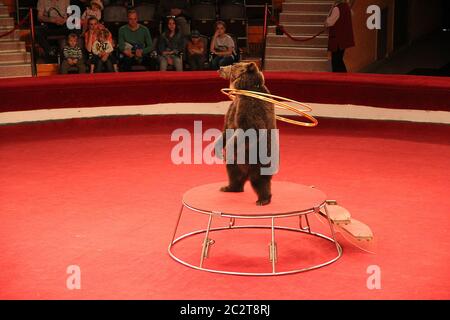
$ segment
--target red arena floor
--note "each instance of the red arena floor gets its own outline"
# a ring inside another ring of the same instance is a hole
[[[278,277],[244,277],[214,274],[187,268],[171,259],[167,250],[177,218],[183,193],[194,186],[226,180],[225,168],[221,165],[173,165],[169,154],[175,143],[170,140],[171,132],[177,128],[193,129],[193,120],[203,120],[203,128],[221,128],[223,116],[135,116],[69,120],[0,126],[0,298],[5,299],[428,299],[450,299],[450,220],[448,216],[450,209],[450,126],[389,121],[321,119],[318,127],[310,129],[280,124],[281,163],[279,172],[274,179],[315,186],[347,208],[353,216],[371,226],[377,240],[377,254],[364,253],[341,238],[344,253],[341,259],[326,267],[310,272]],[[269,235],[265,231],[244,232],[238,237],[228,234],[218,236],[207,263],[225,265],[267,262]],[[280,234],[279,257],[310,260],[319,254],[312,241],[293,241]],[[69,290],[66,285],[67,267],[75,264],[81,269],[81,290]],[[381,289],[367,288],[368,267],[374,265],[381,269]],[[185,259],[198,259],[201,248],[199,238],[186,241]],[[206,224],[204,216],[186,214],[185,229]],[[230,244],[226,251],[221,243]],[[220,261],[213,260],[220,254]]]

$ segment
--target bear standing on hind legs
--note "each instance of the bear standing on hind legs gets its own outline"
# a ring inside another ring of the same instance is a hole
[[[273,168],[274,163],[262,161],[260,150],[263,146],[268,156],[272,157],[275,150],[272,137],[272,129],[276,129],[276,122],[273,104],[255,98],[237,94],[230,106],[225,116],[224,127],[221,143],[227,154],[227,162],[226,166],[229,181],[228,185],[221,188],[222,192],[242,192],[246,181],[249,180],[258,197],[256,205],[268,205],[271,200],[271,180],[273,172],[264,174],[263,169]],[[230,66],[223,67],[218,71],[222,77],[230,80],[230,88],[266,93],[270,93],[264,83],[264,76],[255,63],[237,63]],[[231,137],[227,136],[227,129],[240,130],[244,133],[244,141],[237,138],[236,134]],[[253,129],[256,134],[257,143],[245,140],[246,132]],[[239,147],[242,151],[242,143],[245,151],[245,162],[237,161]],[[256,161],[250,161],[252,155],[256,153]],[[230,152],[232,152],[233,161],[229,162]],[[233,149],[229,150],[231,144]]]

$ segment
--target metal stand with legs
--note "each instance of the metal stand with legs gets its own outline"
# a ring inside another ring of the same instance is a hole
[[[235,275],[252,276],[261,276],[284,275],[298,273],[317,269],[328,265],[339,259],[342,255],[342,249],[336,239],[334,229],[326,207],[325,202],[321,207],[312,209],[305,212],[299,212],[283,215],[258,217],[258,219],[266,218],[271,220],[271,225],[235,225],[236,219],[250,219],[252,218],[235,215],[219,215],[222,217],[229,218],[228,226],[212,228],[212,220],[214,215],[218,215],[218,212],[208,212],[192,208],[183,202],[177,221],[172,239],[168,249],[169,255],[178,262],[184,265],[196,269],[216,273]],[[241,272],[204,268],[204,260],[209,257],[209,252],[210,248],[215,242],[211,237],[211,233],[234,229],[270,229],[269,258],[273,272]],[[318,237],[335,244],[337,252],[336,256],[329,260],[319,264],[303,268],[286,271],[277,271],[276,265],[278,261],[277,252],[277,244],[275,240],[275,230],[281,230],[301,233],[312,236]],[[183,239],[203,233],[205,234],[203,240],[200,261],[199,265],[193,265],[179,258],[173,253],[172,248]],[[184,208],[191,209],[189,210],[209,215],[206,229],[197,230],[180,236],[176,238],[176,234]],[[331,237],[312,231],[309,221],[308,214],[317,214],[323,206],[328,222],[331,233]],[[275,225],[275,219],[285,217],[297,216],[299,217],[299,228],[294,228]]]

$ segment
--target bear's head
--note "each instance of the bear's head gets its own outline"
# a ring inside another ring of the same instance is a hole
[[[259,69],[257,65],[253,62],[246,63],[241,62],[229,66],[221,67],[219,71],[220,76],[226,79],[230,79],[230,88],[246,90],[255,91],[261,91],[264,86],[264,78],[263,74]]]

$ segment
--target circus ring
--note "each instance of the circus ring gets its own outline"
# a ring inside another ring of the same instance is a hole
[[[0,85],[0,173],[0,231],[0,298],[69,299],[85,298],[188,299],[309,299],[313,298],[374,299],[449,298],[449,276],[447,270],[450,253],[448,237],[450,204],[448,199],[449,183],[449,85],[446,79],[398,76],[266,73],[268,85],[273,93],[313,104],[320,121],[318,128],[306,129],[280,124],[282,163],[275,181],[286,181],[315,186],[343,204],[356,217],[371,226],[379,240],[377,255],[366,254],[338,239],[346,253],[336,262],[313,272],[283,277],[237,277],[197,272],[174,262],[167,253],[182,194],[194,186],[224,180],[224,166],[201,164],[178,166],[171,163],[170,154],[173,144],[169,137],[176,128],[193,129],[193,121],[202,120],[203,129],[220,128],[227,103],[218,90],[227,84],[214,73],[185,74],[160,73],[54,77],[33,79],[1,80]],[[214,247],[214,256],[225,256],[212,267],[230,267],[237,263],[252,272],[261,272],[256,262],[267,258],[267,230],[239,230],[240,234],[214,236],[217,243],[227,241],[232,249]],[[300,256],[306,264],[318,263],[321,258],[313,253],[322,244],[302,237],[301,247],[288,232],[279,237],[279,259],[285,261],[286,268],[293,267]],[[184,243],[188,250],[175,252],[185,260],[199,261],[201,237],[193,236]],[[70,290],[66,287],[67,271],[72,264],[81,269],[81,290]],[[382,277],[380,290],[370,290],[366,284],[371,266],[379,266]],[[206,224],[202,216],[185,221],[186,232]],[[291,228],[298,226],[298,218],[287,221]],[[311,220],[314,228],[325,228],[317,221]],[[320,248],[332,251],[332,246]]]

